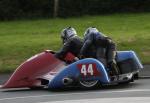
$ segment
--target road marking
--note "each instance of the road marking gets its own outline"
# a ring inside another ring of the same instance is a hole
[[[73,95],[84,95],[90,93],[92,94],[93,92],[93,94],[98,93],[103,93],[101,94],[108,93],[119,93],[132,92],[150,92],[150,89],[134,89],[132,90],[126,90],[118,91],[120,90],[116,91],[117,90],[113,91],[102,91],[96,92],[98,91],[94,92],[96,91],[92,92],[86,92],[82,93],[84,92],[80,93],[70,93],[60,94],[56,94],[52,95],[54,94],[47,95],[43,95],[29,96],[24,96],[20,97],[22,96],[18,97],[6,98],[1,98],[0,101],[9,100],[21,99],[34,98],[48,97],[62,96]]]
[[[104,103],[149,103],[150,99],[149,97],[123,97],[119,98],[102,98],[92,99],[88,99],[74,100],[70,100],[58,101],[44,102],[39,102],[42,103],[101,103],[99,102]]]

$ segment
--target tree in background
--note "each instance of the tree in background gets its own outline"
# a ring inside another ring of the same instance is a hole
[[[54,12],[53,17],[57,17],[58,15],[59,4],[59,0],[54,0]]]
[[[4,20],[23,19],[43,18],[56,17],[64,17],[64,18],[73,16],[92,15],[98,15],[114,13],[133,12],[150,12],[150,0],[0,0],[0,20]]]

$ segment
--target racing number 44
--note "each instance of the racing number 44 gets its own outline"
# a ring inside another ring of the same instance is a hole
[[[88,76],[86,75],[89,74],[92,76],[94,72],[93,71],[93,65],[91,64],[87,65],[82,65],[80,73],[81,72],[84,76]]]
[[[98,71],[95,63],[90,63],[88,64],[78,64],[78,68],[82,76],[86,77],[87,76],[95,76],[99,75],[99,72]]]

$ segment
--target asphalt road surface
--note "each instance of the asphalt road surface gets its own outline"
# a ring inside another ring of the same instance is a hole
[[[103,87],[99,89],[87,90],[76,89],[70,90],[61,90],[57,91],[43,90],[31,90],[26,88],[22,89],[10,90],[4,90],[0,89],[0,103],[101,103],[125,103],[149,103],[150,99],[150,80],[148,71],[146,69],[146,72],[141,71],[141,76],[146,76],[146,78],[142,78],[134,82],[127,85],[116,85]],[[8,77],[7,74],[6,77]],[[150,70],[149,66],[148,67]]]

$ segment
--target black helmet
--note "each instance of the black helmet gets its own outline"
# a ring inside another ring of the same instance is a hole
[[[71,37],[77,35],[77,33],[75,29],[71,27],[66,27],[68,28],[63,29],[61,33],[61,37],[64,43],[66,41]]]

